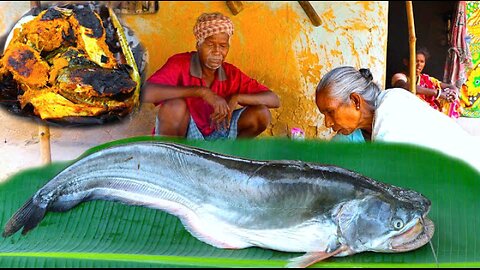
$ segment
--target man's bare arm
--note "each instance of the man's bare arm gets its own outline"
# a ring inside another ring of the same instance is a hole
[[[192,97],[198,97],[204,100],[213,107],[214,110],[213,115],[216,117],[225,117],[229,114],[229,109],[228,104],[225,99],[219,96],[212,91],[208,88],[204,87],[196,87],[172,86],[153,84],[149,83],[151,84],[147,84],[143,91],[143,102],[148,103],[157,103],[168,100],[172,99]]]
[[[143,102],[150,103],[156,103],[167,100],[171,99],[191,97],[201,97],[203,91],[205,91],[204,87],[193,87],[171,86],[148,83],[143,90]]]
[[[264,105],[268,107],[269,108],[278,108],[280,105],[280,101],[278,97],[274,92],[270,91],[264,91],[266,92],[262,92],[254,94],[240,94],[232,96],[231,99],[235,99],[237,104],[244,106],[253,105]]]

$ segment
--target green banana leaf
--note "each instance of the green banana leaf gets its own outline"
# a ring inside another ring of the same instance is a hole
[[[475,170],[459,160],[450,158],[433,151],[406,145],[374,143],[355,144],[318,141],[295,141],[273,138],[246,140],[205,142],[146,137],[136,137],[113,142],[90,149],[84,155],[110,145],[143,140],[153,140],[172,141],[221,153],[259,160],[299,160],[337,165],[357,172],[376,180],[415,190],[422,193],[433,202],[429,216],[435,223],[436,230],[431,242],[438,259],[438,265],[430,244],[416,250],[403,253],[382,253],[366,252],[344,257],[330,258],[312,266],[317,267],[480,267],[480,175]],[[0,267],[283,267],[290,259],[304,254],[282,252],[258,248],[235,250],[219,249],[199,241],[187,232],[177,217],[158,210],[103,201],[85,202],[71,210],[63,213],[49,212],[39,226],[24,236],[18,233],[8,238],[0,238]],[[50,179],[73,161],[54,163],[43,167],[30,169],[17,173],[0,186],[0,225],[2,229],[6,222],[17,209]]]

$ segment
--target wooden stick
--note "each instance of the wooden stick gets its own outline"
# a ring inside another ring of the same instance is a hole
[[[409,68],[410,88],[412,93],[416,95],[416,39],[414,22],[414,18],[412,1],[406,1],[406,9],[408,22],[409,38],[409,47],[410,55]]]
[[[237,15],[240,11],[242,11],[244,7],[242,1],[226,1],[226,3],[233,15]]]
[[[51,163],[51,158],[50,137],[50,132],[48,124],[44,123],[41,123],[38,128],[38,130],[40,145],[41,160],[42,164],[47,164]],[[41,6],[40,1],[30,1],[30,6],[32,9],[35,8],[40,8]]]
[[[50,137],[50,132],[48,124],[44,123],[41,123],[38,129],[41,151],[41,158],[42,164],[47,164],[51,163],[51,158]]]
[[[322,22],[320,18],[313,7],[312,6],[309,1],[298,1],[301,6],[311,21],[314,26],[319,26],[323,23]]]
[[[38,10],[41,6],[41,5],[40,1],[30,1],[30,7],[31,9],[38,8]]]

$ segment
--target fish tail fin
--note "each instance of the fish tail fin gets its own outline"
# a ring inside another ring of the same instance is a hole
[[[30,198],[10,219],[5,226],[2,235],[3,237],[7,237],[15,233],[23,227],[22,234],[24,236],[27,232],[36,227],[43,218],[46,212],[46,208],[41,207],[37,205],[33,202],[33,198]]]

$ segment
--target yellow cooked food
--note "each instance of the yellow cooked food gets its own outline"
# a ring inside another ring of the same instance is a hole
[[[117,62],[114,56],[110,51],[106,42],[106,34],[99,16],[94,13],[89,15],[91,16],[86,16],[82,14],[76,16],[80,11],[69,17],[69,21],[73,28],[75,33],[77,44],[77,48],[86,52],[86,53],[93,62],[104,68],[112,68],[116,66]],[[97,23],[99,25],[94,28],[88,28],[84,26],[79,22],[78,18],[81,18],[91,20]]]
[[[16,43],[8,47],[2,59],[2,63],[5,68],[12,73],[15,80],[31,87],[42,87],[46,85],[48,80],[50,67],[45,61],[43,61],[39,53],[31,47],[24,44]]]
[[[42,16],[48,11],[44,11],[40,14],[34,19],[22,25],[22,29],[21,34],[18,38],[21,40],[24,39],[26,43],[33,47],[39,51],[52,51],[60,47],[64,41],[64,36],[67,36],[70,28],[70,24],[66,19],[62,17],[49,20],[44,20]]]
[[[4,78],[6,74],[11,73],[22,90],[17,98],[22,109],[30,103],[33,107],[33,113],[43,119],[58,119],[66,117],[88,117],[111,113],[121,116],[133,111],[134,107],[138,105],[140,81],[135,61],[127,61],[129,66],[119,64],[106,41],[107,32],[99,15],[87,6],[70,4],[69,8],[52,7],[43,11],[37,16],[14,30],[13,37],[0,61],[0,79]],[[124,38],[117,41],[121,44],[123,53],[131,51]],[[119,27],[113,35],[123,35],[123,27]],[[112,37],[110,33],[109,38],[111,43]],[[119,26],[118,21],[114,28]]]
[[[22,108],[29,103],[33,105],[35,113],[40,116],[41,119],[51,119],[60,118],[68,116],[94,116],[106,109],[102,106],[94,106],[86,104],[77,104],[72,102],[61,95],[56,93],[54,89],[48,88],[41,90],[28,90],[21,96],[19,98]]]

